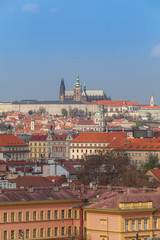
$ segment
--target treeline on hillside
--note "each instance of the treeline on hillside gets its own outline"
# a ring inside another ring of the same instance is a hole
[[[131,164],[130,165],[130,160],[128,156],[123,152],[108,151],[104,153],[100,152],[99,154],[95,155],[88,155],[83,162],[83,167],[78,173],[78,178],[81,182],[85,184],[90,184],[88,183],[93,182],[100,185],[107,185],[109,184],[118,186],[135,187],[144,187],[142,186],[151,187],[156,187],[160,184],[157,181],[153,180],[154,181],[149,181],[149,177],[145,175],[144,171],[137,170],[136,167]]]

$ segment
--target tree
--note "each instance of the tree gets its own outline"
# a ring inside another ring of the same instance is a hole
[[[152,114],[149,112],[147,112],[146,116],[148,121],[151,121],[152,119]]]
[[[62,108],[61,113],[64,118],[64,116],[67,117],[68,115],[68,113],[66,109],[64,108]]]
[[[151,154],[150,154],[148,158],[146,163],[141,165],[141,170],[144,172],[146,172],[151,169],[156,168],[160,168],[160,166],[158,156]]]
[[[38,115],[44,115],[48,112],[46,112],[46,108],[42,107],[40,107],[37,112]]]
[[[85,117],[86,115],[85,111],[82,110],[78,110],[78,108],[75,108],[70,111],[70,115],[72,118],[79,117]]]
[[[79,172],[78,177],[84,184],[89,184],[92,180],[96,183],[104,185],[109,184],[117,183],[117,184],[121,182],[123,178],[123,176],[129,164],[129,158],[124,153],[120,152],[107,151],[106,153],[99,152],[99,154],[95,155],[90,155],[86,156],[83,166],[83,169]]]
[[[31,111],[30,109],[28,112],[29,115],[32,115],[33,113],[32,109]]]
[[[87,156],[82,164],[83,168],[78,173],[78,179],[84,184],[88,184],[91,182],[102,185],[106,185],[109,184],[118,186],[135,187],[141,187],[146,186],[150,187],[153,186],[157,186],[155,181],[151,182],[149,182],[149,178],[143,173],[139,170],[136,169],[136,167],[130,164],[130,160],[127,155],[123,152],[112,151],[108,151],[104,153],[100,152],[99,154],[95,155],[89,155]]]

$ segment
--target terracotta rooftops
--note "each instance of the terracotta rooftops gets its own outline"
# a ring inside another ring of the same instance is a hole
[[[77,124],[78,125],[94,125],[96,124],[92,121],[94,120],[88,119],[80,119]]]
[[[101,133],[97,132],[86,132],[79,134],[76,138],[72,140],[72,143],[77,142],[77,143],[80,142],[109,142],[113,141],[117,139],[122,139],[126,137],[126,133],[122,132],[113,132],[105,133],[99,132]]]
[[[144,139],[138,138],[134,138],[136,139],[127,139],[125,143],[126,143],[126,150],[130,150],[143,151],[160,151],[160,139],[156,138],[142,138]]]
[[[16,136],[12,134],[0,134],[0,146],[27,146],[27,144]]]
[[[21,176],[23,177],[19,177],[15,179],[11,179],[10,182],[16,183],[17,188],[22,187],[32,186],[39,187],[43,187],[52,186],[53,184],[52,182],[40,176]]]
[[[46,141],[48,135],[33,135],[30,139],[30,141]],[[53,140],[56,140],[61,141],[66,139],[67,137],[67,135],[52,135]]]
[[[70,200],[76,200],[80,199],[76,196],[75,192],[73,192],[69,189],[62,188],[61,187],[59,191],[54,191],[52,186],[47,188],[34,188],[33,192],[29,192],[25,189],[4,190],[2,194],[0,194],[0,203],[17,202],[23,202],[46,201],[50,201],[65,200],[63,201]]]
[[[33,135],[30,139],[30,141],[46,141],[47,135]]]
[[[160,206],[160,193],[139,193],[123,194],[125,193],[120,194],[113,192],[109,193],[102,199],[104,200],[100,199],[99,198],[99,202],[92,204],[86,207],[86,208],[93,209],[114,209],[121,210],[119,209],[130,211],[128,210],[137,209],[155,208],[159,208]],[[141,203],[139,206],[136,204]],[[131,205],[127,205],[130,203],[131,203]],[[149,203],[151,204],[146,204]],[[127,204],[126,206],[124,205]]]

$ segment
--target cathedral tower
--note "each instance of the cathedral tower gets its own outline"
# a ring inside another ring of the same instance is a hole
[[[77,74],[77,80],[74,86],[74,90],[73,99],[75,101],[81,101],[82,99],[82,87],[80,83],[79,77]]]
[[[64,80],[65,79],[61,78],[60,91],[59,96],[59,100],[63,102],[65,99],[65,87]]]

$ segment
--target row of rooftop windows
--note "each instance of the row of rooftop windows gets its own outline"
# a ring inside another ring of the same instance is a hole
[[[16,231],[17,230],[10,230],[12,231],[5,230],[3,233],[3,239],[5,240],[12,239],[10,240],[21,239],[28,239],[32,238],[37,239],[35,238],[39,237],[44,239],[44,237],[50,238],[51,237],[69,237],[72,235],[77,236],[80,232],[80,228],[79,230],[77,226],[71,227],[73,226],[69,226],[67,227],[64,226],[60,227],[53,227],[55,228],[48,227],[47,229],[43,228],[38,228],[40,229],[35,228],[34,227],[32,231],[29,229],[20,229]]]
[[[51,210],[47,210],[47,212],[46,212],[42,210],[40,212],[34,211],[31,213],[30,211],[26,211],[24,215],[22,212],[18,212],[18,216],[15,212],[11,212],[10,215],[6,212],[3,213],[3,222],[5,223],[9,222],[13,222],[32,221],[45,220],[60,219],[64,219],[68,218],[69,219],[71,218],[78,219],[78,211],[76,210],[69,209],[68,212],[66,210],[62,209],[61,211],[59,210],[55,210],[52,212]]]

